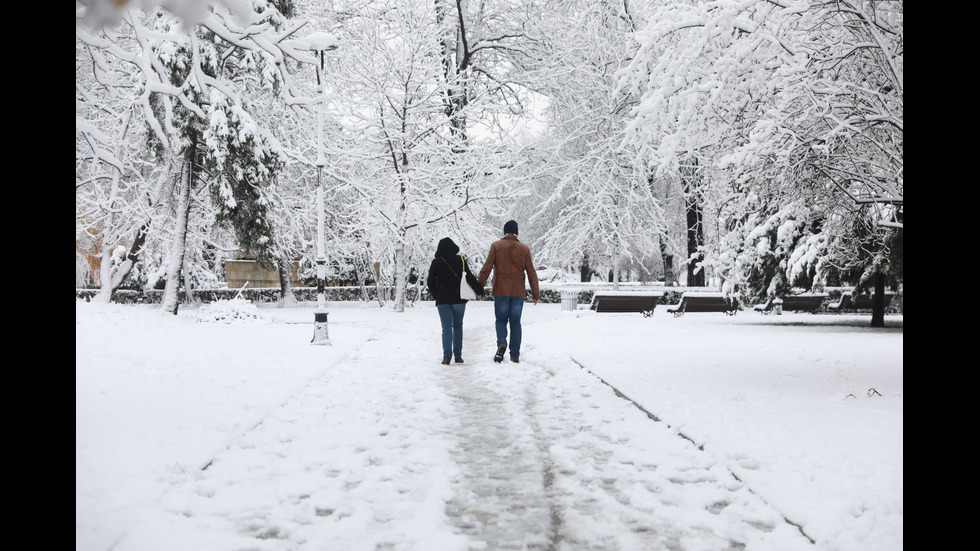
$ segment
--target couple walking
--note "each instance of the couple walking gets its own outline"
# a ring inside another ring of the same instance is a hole
[[[448,365],[453,357],[456,363],[464,363],[461,353],[463,336],[462,326],[467,299],[460,297],[460,284],[463,277],[479,298],[485,293],[483,287],[492,270],[494,275],[491,293],[494,299],[495,326],[497,347],[494,360],[501,363],[508,346],[508,324],[510,329],[510,357],[512,362],[519,362],[522,335],[521,318],[526,295],[525,274],[530,286],[534,305],[538,303],[540,298],[538,279],[532,260],[529,247],[518,240],[518,223],[510,219],[504,226],[504,237],[492,243],[486,260],[477,278],[468,268],[463,256],[459,254],[459,247],[448,237],[441,239],[427,276],[427,286],[436,303],[442,328],[443,365]]]

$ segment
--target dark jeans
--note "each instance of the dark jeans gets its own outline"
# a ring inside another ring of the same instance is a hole
[[[522,337],[521,318],[525,297],[507,297],[494,297],[495,325],[498,346],[507,342],[508,324],[509,322],[511,336],[509,348],[511,358],[519,358]]]
[[[461,353],[463,337],[463,329],[462,329],[466,303],[458,304],[440,304],[436,306],[440,317],[442,330],[443,360],[449,360],[452,356],[461,357]]]

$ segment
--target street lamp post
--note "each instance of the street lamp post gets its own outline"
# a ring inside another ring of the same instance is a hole
[[[325,52],[338,48],[338,41],[333,35],[323,32],[314,32],[307,37],[311,49],[318,55],[318,63],[316,68],[317,82],[317,156],[316,160],[317,172],[317,253],[316,257],[317,273],[317,306],[315,312],[313,345],[330,345],[327,320],[328,315],[325,296],[326,255],[325,244],[325,213],[323,179],[322,172],[327,163],[323,143],[324,121],[323,106],[325,89],[324,72]]]

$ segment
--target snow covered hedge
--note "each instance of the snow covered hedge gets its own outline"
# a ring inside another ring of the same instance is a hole
[[[240,297],[254,303],[275,303],[280,301],[280,288],[247,288],[243,289],[200,289],[195,291],[195,299],[203,303],[209,303],[224,300],[230,300]],[[138,291],[126,290],[119,290],[114,294],[112,302],[128,304],[141,303],[160,303],[164,291],[155,289],[147,291],[145,295]],[[326,299],[330,301],[358,301],[362,300],[360,287],[327,287],[325,291]],[[315,302],[317,298],[315,288],[300,287],[291,289],[295,298],[298,302]],[[98,289],[76,289],[76,299],[89,301],[98,293]],[[367,286],[366,290],[369,300],[377,300],[376,288]],[[406,291],[407,300],[414,300],[416,291],[415,287],[408,287]],[[180,300],[185,301],[181,291]]]
[[[195,292],[195,298],[202,303],[208,303],[233,300],[239,298],[254,303],[279,303],[281,291],[277,288],[225,289],[199,290]],[[118,290],[113,297],[113,302],[126,304],[147,303],[159,304],[162,296],[162,290],[150,290],[144,295],[138,291],[126,290]],[[326,287],[325,292],[327,301],[363,301],[359,287]],[[313,302],[317,300],[315,288],[292,288],[295,299],[299,302]],[[561,303],[561,288],[541,288],[541,303]],[[659,304],[677,304],[684,289],[679,288],[675,290],[666,290]],[[580,289],[578,293],[578,304],[590,304],[596,289]],[[76,300],[90,300],[98,293],[98,289],[76,289]],[[369,286],[366,290],[369,300],[373,301],[377,300],[377,289]],[[408,300],[415,300],[416,287],[410,287],[406,290]],[[423,292],[422,300],[431,300],[427,293]],[[482,300],[493,300],[487,294]],[[531,299],[529,290],[526,298]],[[185,300],[181,293],[180,300]],[[630,292],[627,288],[622,292]]]

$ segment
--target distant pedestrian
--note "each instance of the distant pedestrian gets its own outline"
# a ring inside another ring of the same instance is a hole
[[[450,237],[446,237],[439,241],[435,255],[428,272],[427,285],[430,295],[434,297],[440,318],[442,333],[442,365],[450,365],[450,358],[455,358],[455,363],[464,363],[462,356],[463,330],[463,321],[467,300],[460,296],[460,286],[462,277],[468,283],[478,298],[484,294],[483,288],[478,283],[476,278],[470,270],[463,256],[459,255],[459,248]]]
[[[518,240],[518,225],[516,221],[510,220],[504,224],[504,237],[491,244],[489,253],[478,278],[478,285],[482,288],[493,270],[492,295],[494,299],[494,306],[497,349],[494,358],[494,362],[501,362],[507,348],[508,324],[510,328],[510,357],[512,362],[519,363],[522,337],[521,318],[526,295],[526,280],[530,285],[534,305],[540,301],[539,283],[529,247]]]

